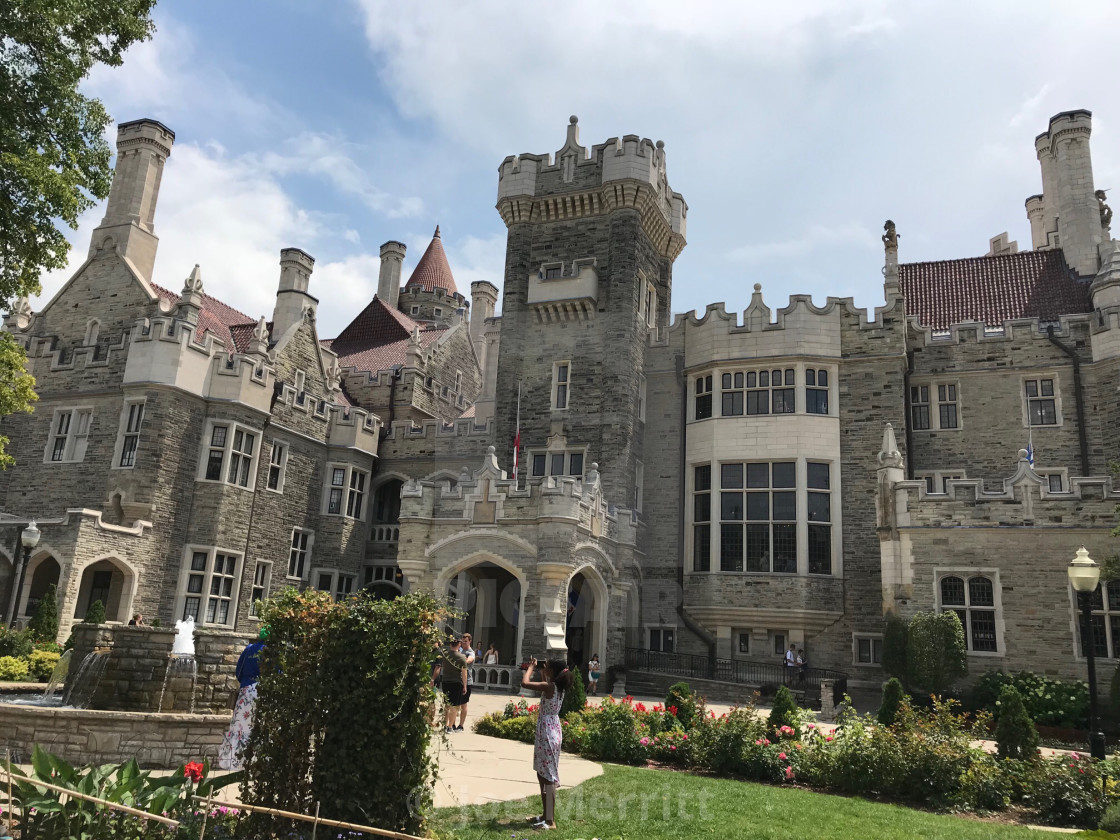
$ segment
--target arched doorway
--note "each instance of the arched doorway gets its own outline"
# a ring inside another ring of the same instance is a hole
[[[517,577],[507,569],[493,562],[483,561],[462,570],[450,578],[446,591],[452,609],[462,615],[451,622],[456,633],[470,632],[476,649],[486,651],[491,643],[499,651],[499,665],[517,665],[520,657],[520,628],[522,587]]]
[[[601,580],[589,568],[573,575],[568,584],[567,603],[567,618],[565,640],[568,650],[569,664],[578,666],[582,676],[592,655],[597,654],[602,658],[607,654],[603,648],[605,640],[604,625],[606,594]]]
[[[23,604],[21,615],[29,619],[33,617],[41,600],[51,585],[57,586],[60,580],[61,566],[53,556],[46,554],[32,559],[25,576]]]
[[[102,601],[107,621],[116,621],[127,622],[130,617],[128,613],[131,606],[133,575],[129,569],[114,558],[105,558],[86,566],[82,573],[73,618],[79,621],[85,618],[94,601]]]
[[[365,567],[362,589],[370,593],[375,600],[394,600],[402,594],[404,589],[404,576],[400,569],[394,565],[378,565]]]

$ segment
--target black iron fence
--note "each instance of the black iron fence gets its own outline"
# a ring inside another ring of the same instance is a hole
[[[652,651],[627,647],[625,656],[627,670],[664,674],[694,679],[706,679],[760,687],[785,685],[794,689],[819,691],[821,680],[833,680],[836,696],[841,698],[846,689],[847,676],[844,672],[812,667],[789,667],[782,664],[720,659],[697,655]]]

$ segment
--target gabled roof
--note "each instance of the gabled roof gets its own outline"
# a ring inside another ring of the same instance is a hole
[[[337,354],[341,367],[376,372],[404,364],[411,335],[415,329],[420,329],[420,346],[426,348],[438,340],[448,330],[444,329],[425,329],[410,317],[375,297],[365,309],[334,339],[325,340],[321,343]]]
[[[456,293],[457,289],[453,277],[442,243],[439,228],[437,224],[433,238],[406,284],[405,288],[420,287],[427,291],[433,291],[438,288],[443,288],[449,293]]]
[[[1058,320],[1061,315],[1093,311],[1088,282],[1079,280],[1068,268],[1062,251],[1058,249],[932,262],[899,264],[899,278],[908,314],[916,317],[922,326],[937,330],[947,330],[953,324],[977,320],[989,326],[1001,326],[1007,319],[1030,318],[1046,322]]]
[[[221,301],[202,292],[202,307],[199,317],[199,329],[195,331],[194,338],[195,343],[201,344],[207,332],[224,342],[228,351],[244,352],[248,345],[257,321],[238,311]],[[152,288],[161,299],[168,301],[173,305],[178,303],[181,298],[178,294],[152,283]]]

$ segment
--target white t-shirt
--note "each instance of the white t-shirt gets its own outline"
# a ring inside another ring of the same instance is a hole
[[[485,658],[485,665],[494,665],[498,664],[498,653],[488,653]]]
[[[588,664],[588,674],[600,672],[600,663],[596,660],[590,660]]]
[[[791,666],[795,664],[796,656],[795,652],[792,650],[788,650],[785,655],[785,658],[787,665]]]

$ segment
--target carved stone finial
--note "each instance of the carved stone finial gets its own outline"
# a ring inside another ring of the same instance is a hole
[[[203,284],[199,265],[197,263],[184,283],[183,290],[184,296],[190,294],[201,294],[203,290]]]
[[[883,228],[885,231],[881,238],[887,249],[897,248],[899,235],[896,231],[896,225],[891,219],[885,221]]]
[[[259,342],[267,342],[269,336],[267,322],[265,316],[262,315],[253,331],[253,338]]]
[[[884,429],[882,446],[877,458],[880,468],[903,468],[903,458],[898,448],[896,438],[892,423],[886,422]]]
[[[409,337],[410,344],[419,347],[421,343],[419,326],[414,324],[413,330]]]
[[[22,331],[28,328],[32,318],[32,310],[28,296],[21,296],[16,301],[12,309],[8,314],[5,323],[9,328],[17,329]]]
[[[1095,191],[1095,196],[1098,202],[1101,225],[1105,232],[1110,231],[1110,226],[1113,212],[1106,202],[1106,191],[1102,189]]]
[[[440,226],[437,223],[437,225],[434,232],[433,238],[441,238]]]

